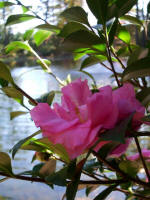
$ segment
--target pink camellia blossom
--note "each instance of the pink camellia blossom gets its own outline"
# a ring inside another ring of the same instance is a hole
[[[150,162],[150,150],[146,149],[142,149],[142,154],[145,159],[149,162]],[[127,157],[128,160],[133,161],[140,159],[140,157],[139,153],[137,153],[133,155]]]
[[[141,125],[140,118],[144,116],[144,109],[139,102],[135,99],[135,95],[133,87],[131,84],[126,84],[122,87],[114,91],[113,92],[111,86],[107,86],[100,88],[99,92],[92,94],[87,84],[87,80],[81,81],[81,79],[77,79],[71,83],[66,86],[62,88],[62,92],[61,105],[55,103],[52,109],[47,103],[39,103],[36,107],[31,110],[31,116],[35,123],[37,127],[40,127],[42,131],[44,137],[46,137],[55,144],[59,143],[63,145],[66,149],[71,159],[73,159],[80,155],[94,144],[98,138],[99,134],[105,130],[108,130],[114,128],[116,124],[127,117],[134,112],[133,123],[136,129]],[[111,153],[119,156],[125,151],[128,145],[129,141],[127,140],[127,145],[121,144]],[[105,144],[110,141],[103,141],[98,144],[97,150]]]

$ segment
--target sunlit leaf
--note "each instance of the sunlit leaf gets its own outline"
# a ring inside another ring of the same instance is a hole
[[[29,140],[35,136],[41,133],[41,130],[40,130],[36,132],[26,138],[25,138],[21,140],[16,144],[14,146],[11,151],[12,151],[12,157],[14,158],[15,155],[18,151],[23,145],[24,144]]]
[[[31,38],[34,31],[34,29],[29,29],[31,30],[27,30],[24,34],[23,37],[24,41],[29,40],[31,39],[29,38]]]
[[[37,31],[34,35],[34,40],[37,46],[41,45],[45,40],[49,38],[49,36],[53,33],[51,31],[41,30]]]
[[[5,8],[6,7],[16,5],[14,3],[7,1],[3,1],[5,2],[0,2],[0,8]]]
[[[124,42],[128,44],[130,44],[131,37],[130,34],[124,26],[120,26],[118,30],[117,37]]]
[[[14,41],[10,43],[5,47],[5,52],[8,53],[12,52],[13,51],[21,50],[21,49],[29,51],[31,51],[31,48],[27,42],[15,41]]]
[[[35,16],[27,14],[18,14],[14,15],[10,15],[7,20],[6,22],[6,26],[9,25],[17,24],[20,23],[31,20],[37,18]]]
[[[54,144],[47,139],[49,138],[41,138],[43,139],[34,140],[34,144],[37,144],[44,147],[48,149],[53,153],[58,155],[59,157],[67,162],[71,161],[70,160],[67,152],[64,147],[60,144]]]

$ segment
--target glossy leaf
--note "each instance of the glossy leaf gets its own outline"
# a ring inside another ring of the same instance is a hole
[[[80,23],[74,22],[70,22],[66,24],[61,31],[59,35],[59,36],[63,37],[67,37],[68,36],[72,33],[77,31],[82,30],[88,31],[88,30],[85,26]]]
[[[21,140],[16,144],[14,146],[11,151],[12,151],[12,157],[14,158],[16,153],[18,152],[18,151],[23,145],[24,144],[29,140],[35,136],[41,133],[41,130],[40,130],[36,132],[26,138],[25,138]]]
[[[131,37],[130,34],[124,26],[120,26],[118,30],[117,37],[124,42],[128,44],[130,44]]]
[[[95,197],[94,200],[105,200],[106,198],[117,186],[115,183],[114,185],[112,185],[103,190],[100,194]]]
[[[15,111],[10,113],[10,118],[11,120],[19,116],[27,114],[28,112],[19,111]]]
[[[57,26],[49,24],[42,24],[35,27],[35,28],[44,30],[58,33],[60,32],[60,28]]]
[[[31,39],[29,38],[31,38],[34,31],[35,30],[32,29],[28,30],[24,33],[23,37],[24,41],[28,40],[27,41]]]
[[[9,97],[12,98],[18,102],[18,103],[23,104],[23,97],[22,93],[21,93],[16,89],[13,87],[4,87],[3,89],[2,87],[2,91]]]
[[[65,149],[61,144],[54,144],[47,139],[49,138],[44,138],[36,140],[32,141],[35,143],[33,144],[37,144],[44,147],[48,149],[52,152],[56,154],[62,159],[67,162],[71,161],[70,160],[68,154]]]
[[[123,74],[123,81],[126,81],[131,79],[134,78],[149,76],[150,74],[150,65],[149,67],[150,61],[150,57],[148,57],[138,60],[137,61],[132,63],[128,66],[127,67],[124,71]]]
[[[6,85],[6,81],[4,84],[4,80],[10,82],[10,83],[14,83],[13,79],[11,75],[9,67],[4,63],[1,61],[0,62],[0,72],[1,84],[3,84],[3,86]]]
[[[109,130],[105,133],[100,135],[100,138],[105,141],[112,141],[122,143],[124,144],[125,142],[125,134],[132,119],[133,115],[132,113],[129,117],[124,120],[120,121],[122,122],[114,128],[110,130]]]
[[[88,25],[89,25],[88,21],[87,14],[84,10],[83,8],[76,6],[77,7],[72,7],[65,10],[61,13],[61,16],[65,18],[66,20],[70,21],[74,21]]]
[[[41,45],[45,40],[49,38],[49,37],[52,33],[52,32],[44,30],[41,30],[37,31],[34,35],[34,40],[37,46]]]
[[[81,70],[86,67],[99,63],[104,61],[107,60],[106,56],[101,55],[99,56],[90,56],[84,59],[84,61],[82,62],[80,70]]]
[[[0,9],[3,8],[15,5],[14,3],[7,1],[3,1],[5,2],[0,2]]]
[[[35,100],[39,103],[49,103],[47,104],[51,105],[55,96],[55,92],[53,91],[50,92],[45,94],[40,97],[41,98],[39,98]]]
[[[97,18],[98,22],[98,23],[105,24],[106,20],[107,12],[108,0],[95,0],[93,3],[93,0],[86,0],[86,1],[88,5],[88,6],[92,12],[95,17]]]
[[[74,32],[67,37],[66,38],[64,41],[62,49],[63,48],[65,48],[66,50],[70,50],[72,51],[80,48],[84,49],[82,48],[87,48],[92,46],[96,44],[100,44],[104,42],[96,35],[89,31],[81,30],[80,31]]]
[[[66,186],[67,181],[66,183],[67,175],[67,167],[66,167],[62,169],[57,172],[54,173],[49,176],[48,176],[44,179],[49,183],[50,183],[60,186]]]
[[[132,63],[137,61],[138,60],[148,56],[148,52],[149,52],[148,48],[146,48],[140,47],[136,49],[131,53],[129,59],[128,57],[127,65],[131,65]]]
[[[18,14],[14,15],[10,15],[7,20],[6,22],[6,26],[9,25],[17,24],[20,23],[31,20],[37,18],[35,16],[27,14]]]
[[[143,22],[139,19],[136,17],[129,15],[125,15],[123,16],[119,19],[127,21],[133,24],[135,24],[139,26],[143,26]]]
[[[12,175],[12,173],[11,160],[8,154],[3,152],[0,152],[0,171],[5,172],[11,175]]]
[[[14,41],[10,43],[5,47],[5,52],[8,53],[12,52],[13,51],[21,50],[21,49],[29,51],[31,51],[31,48],[27,42],[15,41]]]
[[[123,161],[119,164],[119,168],[126,173],[133,177],[135,177],[138,172],[139,169],[138,168],[137,164],[135,162],[131,161],[130,161],[126,160],[128,161]]]

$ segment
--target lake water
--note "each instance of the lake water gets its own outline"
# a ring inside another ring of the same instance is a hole
[[[0,151],[8,152],[19,140],[24,138],[31,134],[37,130],[34,124],[31,120],[29,114],[22,116],[16,118],[10,121],[10,112],[13,111],[24,110],[20,105],[2,94],[0,94]],[[57,187],[53,190],[46,185],[39,183],[32,183],[19,180],[14,180],[10,179],[0,184],[0,200],[60,200],[65,192],[65,188],[61,187]],[[12,73],[15,78],[18,85],[30,95],[34,98],[36,98],[45,93],[52,90],[59,90],[58,83],[54,79],[54,78],[48,75],[41,70],[38,70],[36,67],[32,68],[25,68],[18,68],[13,70]],[[24,151],[20,150],[16,155],[15,159],[12,163],[14,170],[17,173],[23,171],[32,169],[32,168],[35,163],[31,165],[31,160],[34,152]],[[92,73],[96,80],[99,86],[110,84],[113,80],[109,80],[110,73],[98,65],[95,65],[94,68],[88,68],[88,72]],[[82,76],[83,79],[88,77],[80,72],[70,69],[70,70],[60,67],[52,67],[53,72],[62,79],[65,79],[69,71],[73,79],[78,78]],[[98,190],[96,190],[86,198],[83,190],[78,193],[77,200],[92,200],[95,195],[98,194]],[[107,198],[110,200],[120,200],[124,199],[124,195],[120,193],[113,193]],[[88,81],[91,83],[91,80]]]

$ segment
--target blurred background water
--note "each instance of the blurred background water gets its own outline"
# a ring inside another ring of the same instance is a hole
[[[36,131],[37,129],[31,119],[29,114],[18,117],[10,121],[10,112],[20,110],[24,111],[25,109],[23,108],[16,102],[4,95],[0,93],[0,151],[8,152],[19,140],[24,138]],[[32,183],[19,180],[14,180],[10,179],[0,184],[0,200],[42,200],[60,200],[64,194],[65,188],[61,187],[57,187],[53,190],[46,185],[39,183]],[[28,68],[25,67],[13,69],[12,73],[18,85],[30,95],[34,98],[37,98],[41,95],[52,90],[58,90],[59,86],[55,79],[41,70],[37,69],[37,67]],[[32,169],[32,168],[35,163],[31,164],[32,157],[34,152],[20,150],[16,155],[15,159],[12,163],[14,172],[19,173],[19,172]],[[96,80],[98,85],[100,86],[109,84],[113,82],[109,77],[111,74],[107,71],[98,65],[95,65],[92,71],[90,67],[86,70],[93,75]],[[86,76],[76,70],[71,69],[69,70],[62,67],[57,66],[53,66],[52,70],[60,79],[65,79],[70,72],[72,79],[78,78],[82,76],[82,79],[88,78],[89,84],[91,84],[91,80]],[[97,190],[86,199],[84,191],[79,191],[77,199],[84,199],[91,200],[98,192]],[[120,196],[112,195],[107,199],[116,200],[121,200],[122,195]],[[59,101],[58,96],[55,100]]]

